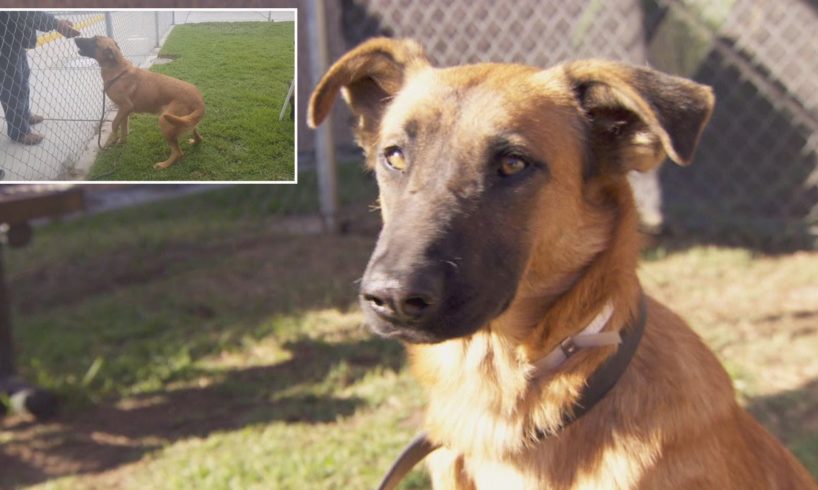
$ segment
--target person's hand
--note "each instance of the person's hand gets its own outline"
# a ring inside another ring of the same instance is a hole
[[[64,36],[68,38],[75,37],[80,35],[80,31],[73,28],[73,23],[70,21],[62,19],[57,20],[57,26],[55,30]]]

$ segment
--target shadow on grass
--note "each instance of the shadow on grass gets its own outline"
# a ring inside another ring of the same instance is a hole
[[[49,475],[38,465],[30,464],[23,459],[0,451],[0,468],[14,468],[14,476],[5,472],[0,473],[0,488],[17,488],[25,482],[35,483],[45,481],[49,479]]]
[[[208,372],[216,380],[203,386],[156,392],[129,398],[124,403],[99,405],[81,413],[66,416],[44,425],[23,421],[5,429],[13,438],[0,453],[0,468],[15,468],[15,472],[0,472],[0,487],[17,487],[39,483],[57,476],[99,473],[139,460],[147,453],[179,440],[273,422],[312,424],[330,422],[353,414],[365,402],[357,397],[339,397],[330,393],[331,389],[353,384],[375,369],[399,371],[406,361],[400,344],[375,338],[359,341],[326,342],[321,340],[300,339],[283,345],[292,357],[281,363],[220,372]],[[33,451],[42,464],[34,465],[27,463]]]
[[[753,398],[747,407],[750,412],[783,442],[790,448],[816,479],[818,479],[818,379],[813,379],[797,389],[785,391],[768,396]]]
[[[17,418],[0,419],[0,488],[25,486],[68,475],[90,475],[116,469],[178,440],[267,423],[323,424],[354,414],[367,400],[343,394],[343,389],[375,370],[399,371],[405,360],[400,345],[368,336],[359,341],[354,318],[337,320],[343,332],[332,332],[332,338],[312,338],[302,318],[319,323],[325,310],[343,315],[355,301],[357,285],[377,234],[376,216],[365,209],[371,198],[369,182],[358,168],[352,174],[366,192],[350,197],[359,213],[346,235],[325,236],[279,230],[281,208],[293,211],[292,186],[281,191],[270,186],[233,188],[114,212],[39,228],[31,246],[9,255],[9,283],[13,285],[18,364],[24,376],[64,395],[69,402],[60,419],[39,425]],[[259,366],[240,360],[238,368],[211,368],[205,360],[240,353],[266,339],[275,339],[276,351],[286,356],[281,362]],[[147,379],[172,388],[134,396]],[[105,364],[93,381],[82,381],[96,358]]]

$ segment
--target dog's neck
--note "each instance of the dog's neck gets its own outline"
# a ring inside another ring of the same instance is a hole
[[[640,238],[637,229],[638,218],[631,190],[625,178],[605,184],[599,191],[608,203],[608,226],[600,249],[580,269],[556,280],[550,288],[546,287],[541,298],[545,308],[535,327],[529,330],[525,338],[520,343],[528,359],[537,359],[554,348],[565,338],[575,334],[592,320],[608,301],[614,305],[614,311],[610,323],[613,329],[617,330],[626,324],[628,319],[634,316],[638,308],[640,290],[636,273]],[[564,285],[565,289],[560,290],[559,285]]]
[[[522,279],[517,295],[507,311],[488,325],[485,329],[507,338],[509,343],[521,348],[523,359],[535,360],[552,350],[565,338],[577,333],[588,324],[606,303],[612,303],[615,309],[611,323],[618,329],[637,308],[639,287],[636,272],[640,237],[636,231],[637,214],[629,184],[623,179],[605,182],[595,187],[587,200],[589,222],[578,225],[586,227],[584,246],[572,249],[573,260],[566,265],[564,260],[552,259],[551,263],[532,264],[529,268],[535,270]]]
[[[131,68],[134,64],[122,55],[118,53],[116,53],[117,58],[118,59],[101,64],[101,74],[104,82],[106,82]]]

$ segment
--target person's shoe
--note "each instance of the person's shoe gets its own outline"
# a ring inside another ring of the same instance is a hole
[[[38,133],[31,132],[16,138],[13,140],[25,145],[36,145],[42,142],[44,135]]]
[[[32,125],[38,124],[44,121],[44,117],[40,115],[32,114],[31,113],[29,120],[29,124]]]

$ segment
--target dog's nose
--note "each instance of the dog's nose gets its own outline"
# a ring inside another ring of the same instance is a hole
[[[380,316],[390,321],[405,322],[417,322],[426,318],[435,308],[439,301],[440,287],[436,287],[436,282],[430,280],[406,282],[392,280],[382,277],[372,280],[365,281],[362,286],[361,297],[365,307],[370,308]]]

